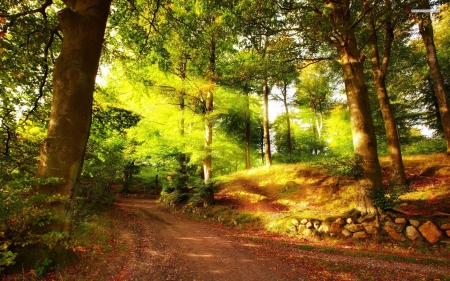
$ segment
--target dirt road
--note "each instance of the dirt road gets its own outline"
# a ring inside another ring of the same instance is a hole
[[[98,280],[192,280],[202,281],[211,280],[217,281],[222,280],[245,281],[258,280],[396,280],[444,280],[450,271],[450,265],[429,265],[380,260],[373,258],[348,256],[327,251],[318,251],[284,246],[280,243],[270,243],[254,242],[239,231],[207,223],[188,220],[173,214],[164,209],[153,200],[134,198],[119,198],[114,205],[112,213],[116,242],[113,256],[102,265],[92,278]]]

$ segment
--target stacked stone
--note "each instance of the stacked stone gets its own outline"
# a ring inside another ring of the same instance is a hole
[[[327,234],[331,236],[340,236],[357,239],[367,238],[377,234],[381,231],[385,233],[394,240],[399,241],[404,241],[409,240],[414,241],[423,238],[430,243],[434,244],[442,240],[445,236],[450,237],[450,223],[441,224],[439,228],[436,224],[429,220],[423,223],[415,219],[409,219],[396,215],[383,214],[379,217],[367,217],[356,220],[352,218],[339,218],[331,223],[305,219],[299,220],[295,219],[291,219],[292,229],[303,236],[309,236],[317,234]]]

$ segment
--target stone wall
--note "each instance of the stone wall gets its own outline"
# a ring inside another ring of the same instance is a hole
[[[358,239],[368,238],[374,235],[386,235],[396,241],[414,241],[418,239],[424,239],[430,243],[434,244],[444,239],[449,241],[450,233],[450,220],[444,223],[439,223],[426,219],[410,219],[405,216],[388,212],[379,216],[361,218],[356,220],[352,218],[338,218],[332,222],[322,222],[317,220],[303,219],[291,219],[292,230],[303,236],[320,235],[326,235],[338,237],[344,237]]]

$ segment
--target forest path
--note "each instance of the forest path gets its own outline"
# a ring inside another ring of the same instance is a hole
[[[112,227],[115,234],[114,254],[109,256],[90,279],[95,280],[195,280],[199,281],[214,280],[246,281],[255,280],[390,280],[426,280],[446,277],[450,269],[450,265],[429,265],[380,260],[373,258],[351,256],[334,253],[329,251],[303,250],[298,247],[287,247],[279,243],[256,243],[246,237],[245,232],[205,222],[192,221],[171,213],[156,203],[155,200],[129,197],[120,197],[112,207]]]

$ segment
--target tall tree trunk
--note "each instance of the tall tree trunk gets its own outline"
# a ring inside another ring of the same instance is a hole
[[[445,91],[444,82],[437,56],[434,41],[434,37],[432,23],[429,13],[425,13],[420,15],[418,20],[419,30],[423,41],[426,48],[427,56],[427,62],[429,66],[433,81],[433,85],[434,89],[439,105],[439,110],[447,147],[447,155],[450,156],[450,120],[449,103],[448,98]],[[427,8],[430,7],[428,3]]]
[[[336,34],[337,41],[335,46],[340,56],[339,62],[343,70],[347,98],[350,114],[350,118],[353,141],[354,151],[357,163],[362,169],[363,173],[360,177],[356,193],[357,197],[357,210],[363,214],[376,214],[377,211],[370,197],[370,193],[376,193],[381,191],[382,187],[381,169],[379,164],[376,141],[371,113],[369,98],[365,81],[363,69],[363,60],[357,47],[357,43],[351,23],[350,10],[350,1],[346,0],[341,3],[333,3],[335,9],[334,18],[336,26],[341,30],[342,34]]]
[[[215,37],[211,35],[210,42],[210,48],[209,67],[208,71],[210,76],[209,78],[210,82],[210,86],[208,90],[205,102],[205,144],[204,144],[206,156],[203,160],[204,183],[206,187],[204,199],[204,206],[206,207],[214,202],[214,197],[213,190],[211,185],[212,171],[212,151],[211,147],[213,139],[213,127],[211,118],[211,114],[213,110],[214,98],[215,75],[216,51],[216,44]]]
[[[272,161],[270,145],[270,138],[269,117],[269,110],[268,106],[269,98],[268,80],[267,77],[264,78],[263,91],[264,114],[263,118],[264,140],[264,144],[265,164],[268,168],[272,165]]]
[[[186,166],[187,166],[187,156],[184,151],[180,151],[178,157],[178,188],[181,193],[187,192],[188,186],[187,184],[189,175],[188,177]],[[185,132],[185,89],[180,90],[179,103],[179,108],[181,116],[179,123],[179,132],[181,137],[184,138]],[[180,61],[178,69],[180,71],[179,75],[182,81],[183,86],[186,79],[187,63],[187,55],[183,54],[180,58]]]
[[[89,136],[91,121],[93,94],[96,74],[98,69],[106,23],[109,11],[111,0],[84,1],[78,0],[76,1],[64,1],[68,7],[58,13],[58,17],[61,29],[64,36],[60,54],[54,66],[53,81],[53,98],[47,136],[42,145],[40,155],[40,161],[35,176],[39,178],[60,178],[62,182],[55,184],[41,184],[37,186],[37,191],[42,194],[59,194],[72,197],[80,176],[87,142]],[[69,214],[68,203],[52,203],[51,209],[56,213],[68,218]],[[68,225],[62,222],[60,226],[65,229]]]
[[[246,170],[247,170],[251,169],[250,146],[250,135],[251,131],[250,116],[250,107],[249,94],[246,90],[246,100],[245,119],[245,152]]]
[[[369,41],[371,53],[372,72],[375,84],[379,104],[384,122],[389,155],[391,160],[391,180],[399,184],[406,184],[406,176],[403,163],[400,145],[397,128],[394,115],[390,105],[389,99],[385,83],[391,51],[392,44],[394,37],[393,28],[390,20],[386,20],[386,33],[384,41],[384,50],[382,63],[380,62],[377,35],[374,21],[369,16],[368,24],[371,34]]]
[[[212,177],[212,158],[211,154],[212,136],[212,127],[211,114],[213,110],[213,103],[214,79],[215,72],[216,48],[216,43],[213,35],[210,40],[210,49],[209,74],[210,86],[206,94],[205,107],[205,144],[204,144],[206,155],[203,160],[204,180],[204,184],[208,185]]]
[[[263,125],[258,129],[260,129],[259,134],[260,132],[260,140],[259,142],[260,144],[261,160],[263,164],[265,163],[265,159],[264,146],[264,125]]]
[[[318,110],[314,109],[314,116],[316,129],[317,135],[317,141],[318,153],[315,154],[318,154],[323,152],[322,138],[323,122],[323,114],[321,109]]]
[[[283,98],[283,102],[285,109],[286,118],[287,132],[287,148],[288,156],[291,157],[292,155],[292,149],[291,132],[290,117],[289,113],[289,109],[287,99],[287,85],[284,81],[283,84],[282,94]]]

